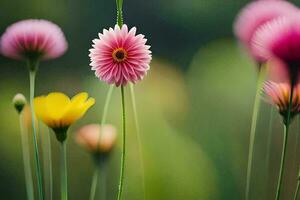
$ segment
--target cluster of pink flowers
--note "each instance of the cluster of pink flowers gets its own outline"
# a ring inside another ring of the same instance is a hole
[[[267,95],[271,97],[273,103],[278,107],[281,114],[286,113],[283,109],[288,109],[288,106],[283,106],[275,99],[285,100],[285,105],[289,105],[289,96],[292,92],[286,93],[287,88],[293,89],[298,83],[300,68],[300,10],[292,4],[283,0],[259,0],[251,3],[243,9],[239,15],[235,25],[235,34],[246,47],[249,51],[254,59],[259,63],[267,63],[271,77],[275,76],[281,82],[267,82],[264,88]],[[299,90],[294,90],[294,95],[298,97]],[[287,87],[282,87],[283,84]],[[293,107],[292,111],[296,110]],[[297,113],[300,113],[297,108]]]

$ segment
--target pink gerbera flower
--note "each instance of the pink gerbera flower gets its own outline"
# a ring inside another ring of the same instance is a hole
[[[251,41],[254,34],[259,27],[267,22],[276,18],[282,16],[298,11],[297,7],[290,3],[286,1],[282,0],[258,0],[252,2],[242,9],[238,16],[236,21],[234,25],[234,30],[235,34],[238,38],[248,49],[252,55],[258,62],[265,61],[264,58],[252,52],[251,45]]]
[[[266,82],[263,88],[264,92],[270,97],[271,103],[277,106],[279,112],[283,117],[285,120],[287,115],[289,107],[290,96],[291,92],[291,85],[287,83],[276,83],[271,81],[267,81],[269,82]],[[300,113],[300,86],[298,83],[294,88],[292,103],[291,115],[291,119],[295,116]]]
[[[281,17],[267,23],[260,28],[256,33],[253,39],[253,48],[258,56],[262,57],[267,60],[274,58],[279,59],[285,63],[288,69],[291,80],[294,85],[298,79],[299,75],[300,63],[300,11],[299,13]]]
[[[63,33],[59,27],[55,24],[51,22],[46,20],[32,19],[28,19],[17,22],[8,27],[5,32],[2,36],[0,42],[0,50],[2,54],[8,57],[21,60],[26,59],[42,59],[40,60],[52,59],[60,56],[66,51],[67,47],[67,42]]]
[[[136,29],[135,27],[128,31],[127,25],[124,25],[120,28],[117,24],[114,29],[110,28],[109,30],[104,29],[102,34],[99,34],[99,39],[93,40],[93,48],[91,49],[89,54],[91,61],[92,70],[95,70],[95,73],[98,78],[110,84],[115,84],[116,86],[125,85],[129,82],[135,83],[143,78],[146,74],[150,67],[149,65],[152,57],[151,55],[150,46],[146,45],[146,40],[142,34],[136,35]]]

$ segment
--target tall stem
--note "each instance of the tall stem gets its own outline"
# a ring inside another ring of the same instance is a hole
[[[20,131],[22,146],[23,161],[24,167],[25,180],[26,184],[27,199],[30,200],[34,200],[34,196],[33,183],[31,167],[30,158],[29,143],[28,139],[28,135],[26,131],[24,131],[24,127],[22,118],[22,114],[19,114],[19,121]]]
[[[123,13],[122,9],[123,5],[123,0],[116,0],[117,10],[117,23],[121,28],[123,24]]]
[[[294,200],[297,200],[298,198],[299,191],[300,185],[300,167],[299,169],[297,181],[297,185],[296,190],[294,196]]]
[[[35,123],[35,118],[34,105],[33,101],[35,92],[35,80],[36,72],[35,70],[31,70],[29,71],[30,83],[30,104],[32,124],[33,135],[34,153],[34,157],[36,172],[38,187],[38,191],[39,199],[42,200],[44,199],[43,189],[43,185],[42,178],[40,161],[39,154],[38,145],[36,128]]]
[[[97,166],[98,167],[94,170],[94,174],[93,174],[91,187],[89,200],[94,200],[95,198],[96,190],[97,186],[98,178],[100,171],[99,167]]]
[[[271,155],[272,144],[273,138],[273,119],[274,107],[272,106],[270,110],[269,125],[268,129],[267,142],[267,150],[266,154],[265,171],[266,175],[265,184],[265,199],[268,199],[269,177],[269,170]]]
[[[61,159],[60,163],[61,179],[61,200],[67,200],[68,198],[68,191],[67,174],[67,164],[66,147],[66,141],[63,141],[61,144]]]
[[[248,200],[249,198],[250,188],[252,169],[253,155],[254,149],[254,145],[256,134],[256,130],[257,122],[260,106],[261,89],[265,78],[265,74],[266,70],[264,66],[260,67],[259,76],[257,81],[257,85],[255,98],[254,103],[252,118],[250,134],[250,140],[248,156],[247,176],[246,184],[245,199]]]
[[[120,200],[122,196],[123,188],[124,176],[126,152],[126,118],[125,101],[124,92],[124,88],[125,87],[121,86],[121,94],[122,112],[122,120],[123,138],[122,150],[121,163],[120,176],[119,183],[119,187],[118,191],[117,200]]]
[[[138,148],[139,156],[141,167],[141,174],[142,184],[143,194],[143,198],[146,199],[146,192],[145,173],[144,166],[143,155],[142,142],[140,132],[140,128],[138,118],[137,108],[136,105],[136,101],[134,89],[134,85],[131,83],[130,82],[131,100],[132,100],[133,112],[135,122],[136,132],[138,133],[136,133],[138,144]]]
[[[291,116],[292,104],[294,89],[294,84],[291,84],[291,89],[290,94],[289,105],[287,114],[284,127],[284,130],[282,154],[281,158],[279,175],[277,188],[276,193],[276,198],[274,199],[279,200],[280,198],[280,196],[282,187],[283,177],[285,169],[285,161],[287,146],[289,130],[289,128],[291,120]]]
[[[45,132],[42,137],[43,147],[43,151],[44,171],[45,189],[45,196],[49,197],[50,200],[54,199],[53,198],[53,182],[52,163],[52,157],[51,146],[50,129],[47,129],[49,130]]]

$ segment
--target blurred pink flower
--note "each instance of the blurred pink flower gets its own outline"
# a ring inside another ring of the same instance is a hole
[[[46,20],[34,19],[28,19],[17,22],[8,27],[2,36],[0,40],[0,50],[3,55],[11,58],[20,60],[25,59],[42,59],[40,60],[52,59],[61,56],[66,50],[68,45],[64,35],[60,28],[55,24],[51,22]]]
[[[85,148],[89,151],[93,153],[107,153],[111,151],[114,146],[116,142],[117,137],[116,133],[116,129],[114,126],[110,125],[104,125],[103,127],[99,127],[101,126],[97,124],[90,124],[82,127],[77,131],[76,138],[77,143],[84,147]],[[100,136],[100,141],[99,139]]]
[[[129,82],[135,83],[139,80],[143,79],[150,67],[149,65],[152,58],[150,48],[150,46],[146,45],[146,40],[142,34],[136,35],[136,27],[133,28],[128,31],[127,25],[124,25],[120,28],[117,24],[114,29],[110,28],[109,30],[104,29],[102,34],[99,32],[99,39],[93,40],[93,48],[91,49],[89,54],[91,61],[92,70],[95,70],[95,73],[98,78],[110,84],[115,84],[116,86],[125,85]]]
[[[235,34],[238,38],[247,48],[254,58],[259,62],[265,61],[265,59],[254,53],[251,47],[251,40],[258,28],[267,22],[276,18],[282,16],[298,11],[298,8],[292,4],[284,0],[258,0],[250,3],[245,7],[241,11],[238,16],[234,25],[234,30]]]
[[[290,96],[291,90],[291,85],[288,83],[277,83],[270,81],[269,81],[264,84],[263,91],[270,97],[271,101],[272,104],[276,105],[280,114],[285,118],[287,114],[289,107]],[[294,92],[293,96],[291,113],[291,117],[293,117],[299,113],[300,111],[300,86],[298,83],[294,88]]]
[[[299,13],[280,17],[263,25],[256,33],[253,39],[253,48],[255,51],[256,55],[261,57],[267,60],[275,58],[280,60],[286,64],[290,77],[290,78],[294,85],[298,79],[299,75],[300,63],[300,10]]]

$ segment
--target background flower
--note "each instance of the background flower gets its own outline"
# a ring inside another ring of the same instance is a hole
[[[91,63],[90,64],[95,72],[96,76],[109,84],[115,84],[116,86],[125,85],[129,82],[135,83],[143,78],[146,74],[150,67],[151,55],[150,46],[146,45],[146,40],[142,34],[136,35],[136,27],[133,28],[128,31],[127,25],[124,25],[120,28],[117,24],[114,29],[110,28],[109,30],[104,29],[103,33],[99,35],[99,39],[93,40],[93,47],[90,51],[89,55],[91,59]]]
[[[66,50],[68,45],[64,35],[60,28],[55,24],[51,22],[46,20],[32,19],[28,19],[17,22],[8,27],[5,32],[2,36],[0,42],[0,50],[2,54],[8,57],[15,59],[41,59],[43,60],[48,59],[52,59],[61,56]]]
[[[97,124],[90,124],[82,127],[77,131],[76,138],[77,143],[84,147],[89,151],[93,153],[97,153],[99,152],[103,153],[107,153],[111,151],[115,144],[117,138],[116,129],[114,126],[110,125],[105,125],[101,126]],[[100,136],[100,141],[99,139]]]
[[[256,60],[264,62],[265,58],[260,56],[254,52],[251,46],[251,41],[254,35],[258,28],[267,22],[272,20],[278,17],[290,14],[294,12],[298,11],[298,8],[292,4],[286,1],[282,0],[258,0],[250,3],[243,8],[238,15],[238,16],[234,25],[234,30],[235,34],[241,42],[245,45]]]

